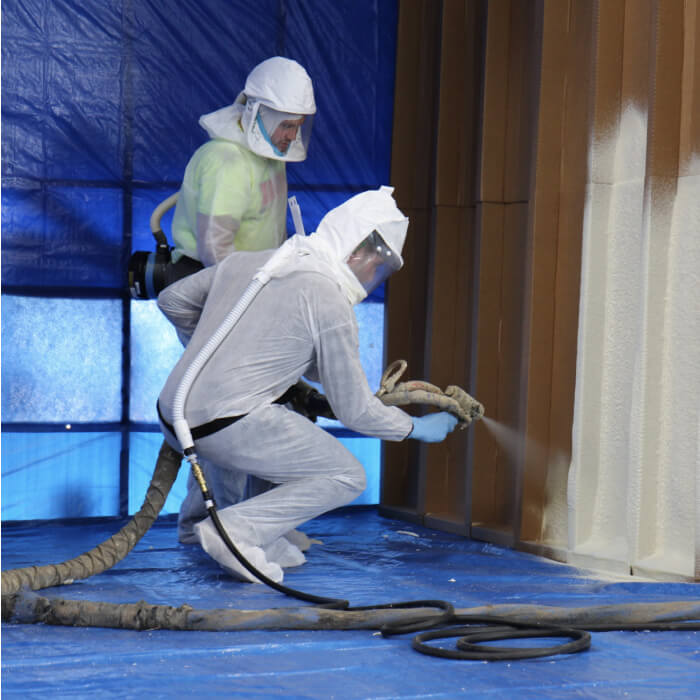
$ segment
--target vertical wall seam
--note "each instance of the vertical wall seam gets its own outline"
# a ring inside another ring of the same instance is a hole
[[[123,142],[122,149],[123,158],[122,171],[122,268],[126,276],[127,262],[131,252],[133,217],[133,129],[134,109],[133,86],[133,43],[131,37],[131,29],[134,21],[132,0],[124,0],[122,11],[122,58],[124,62],[124,71],[121,89]],[[131,325],[131,301],[125,285],[122,294],[122,384],[121,439],[119,474],[119,514],[122,518],[128,515],[129,489],[130,431]]]

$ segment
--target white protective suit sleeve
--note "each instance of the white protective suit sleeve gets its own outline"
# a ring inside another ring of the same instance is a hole
[[[356,321],[351,308],[348,304],[349,317],[343,322],[321,333],[316,344],[316,369],[327,398],[336,416],[347,428],[366,435],[394,441],[403,439],[412,431],[412,418],[399,408],[385,406],[371,391],[363,368],[360,361],[359,342]]]
[[[197,214],[197,252],[200,260],[207,267],[215,264],[235,250],[235,238],[240,226],[240,221],[230,216],[210,216]]]

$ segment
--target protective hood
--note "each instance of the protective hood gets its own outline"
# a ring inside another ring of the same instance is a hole
[[[316,106],[311,80],[304,68],[295,61],[281,57],[274,57],[262,62],[250,72],[244,87],[233,104],[202,116],[199,122],[211,138],[222,138],[242,144],[255,153],[267,158],[286,161],[301,161],[306,158]],[[282,122],[298,126],[281,143],[275,136],[275,131]]]
[[[352,252],[376,229],[399,260],[398,267],[402,265],[401,253],[407,232],[408,220],[398,208],[392,195],[393,187],[383,186],[376,190],[366,191],[355,196],[328,212],[321,221],[316,231],[307,237],[296,235],[286,241],[276,252],[264,267],[263,272],[271,277],[281,277],[295,271],[314,270],[334,280],[352,305],[359,303],[366,297],[367,292],[346,262]]]
[[[281,57],[273,57],[262,62],[252,70],[247,79],[242,93],[250,100],[254,100],[279,111],[303,115],[311,115],[316,113],[316,107],[311,79],[305,69],[295,61]],[[236,101],[242,100],[240,93]]]
[[[236,142],[248,148],[248,143],[244,132],[240,122],[244,105],[239,103],[235,103],[210,113],[201,116],[198,123],[206,130],[210,138],[220,138]]]

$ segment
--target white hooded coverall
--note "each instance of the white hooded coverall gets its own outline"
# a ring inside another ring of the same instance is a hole
[[[313,270],[300,270],[267,283],[195,380],[184,410],[189,426],[198,426],[216,418],[247,414],[243,419],[195,443],[197,453],[217,469],[216,481],[224,485],[229,474],[250,473],[280,485],[275,488],[244,502],[221,509],[219,514],[231,538],[262,572],[274,580],[282,580],[281,566],[304,563],[304,556],[282,537],[298,525],[322,513],[350,502],[365,489],[364,467],[338,440],[309,420],[274,401],[302,376],[320,382],[338,419],[349,428],[367,435],[394,441],[405,439],[412,429],[412,418],[399,408],[385,406],[372,393],[360,363],[357,327],[352,306],[332,277]],[[233,253],[215,267],[205,269],[166,288],[158,298],[159,307],[184,336],[194,333],[159,397],[163,417],[172,424],[171,402],[180,380],[196,353],[217,329],[254,274],[273,253],[268,251]],[[202,546],[229,572],[239,573],[235,564],[208,520],[194,527]],[[174,448],[180,449],[176,438],[164,427],[165,438]]]
[[[306,157],[306,143],[294,142],[286,154],[276,154],[269,144],[259,137],[254,119],[249,124],[245,117],[261,105],[282,116],[296,117],[303,115],[308,123],[300,131],[308,138],[316,107],[311,80],[302,66],[292,60],[277,56],[262,62],[251,71],[244,87],[233,104],[202,116],[199,121],[211,139],[198,149],[187,164],[173,219],[172,230],[175,247],[172,261],[177,262],[183,254],[200,261],[206,267],[214,264],[234,250],[263,250],[279,247],[286,237],[287,182],[284,161],[300,161]]]

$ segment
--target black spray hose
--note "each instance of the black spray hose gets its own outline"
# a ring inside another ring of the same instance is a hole
[[[523,621],[501,616],[469,614],[456,614],[452,603],[440,600],[418,600],[367,606],[350,606],[347,600],[312,595],[282,585],[270,579],[255,568],[236,548],[219,518],[213,497],[209,491],[192,448],[190,456],[193,473],[201,489],[210,516],[219,534],[235,558],[251,573],[268,586],[290,597],[313,603],[322,608],[342,611],[349,614],[366,612],[370,615],[382,610],[429,608],[442,610],[441,614],[387,622],[378,626],[382,636],[386,637],[422,631],[412,640],[412,648],[421,653],[442,658],[465,660],[515,660],[573,653],[589,649],[591,644],[590,630],[610,631],[615,630],[700,630],[700,623],[693,621],[593,624],[582,626],[562,626],[530,619]],[[486,642],[532,638],[564,638],[570,641],[550,646],[510,647],[481,643]],[[455,649],[447,649],[425,643],[437,639],[458,637]]]
[[[465,660],[514,660],[572,653],[587,650],[591,643],[591,634],[584,629],[546,626],[535,622],[519,623],[510,619],[491,616],[455,615],[452,622],[467,622],[471,625],[427,631],[416,636],[412,642],[412,647],[421,653],[442,658]],[[528,647],[504,647],[480,643],[513,639],[534,638],[561,638],[570,638],[571,641],[557,645]],[[459,637],[456,650],[432,646],[425,643],[429,640]],[[481,622],[483,626],[471,626]]]
[[[288,596],[307,602],[331,609],[348,609],[349,601],[345,600],[313,595],[284,586],[274,581],[258,570],[242,555],[228,535],[220,519],[215,505],[211,505],[207,510],[220,536],[227,546],[232,555],[252,574],[264,584]]]
[[[416,632],[420,630],[432,630],[418,635],[412,642],[413,649],[425,654],[454,659],[509,660],[578,652],[590,648],[591,636],[584,630],[531,623],[512,622],[504,618],[489,616],[456,616],[453,604],[439,600],[419,600],[358,607],[350,607],[347,600],[317,596],[284,586],[274,581],[262,573],[245,558],[232,541],[218,515],[216,505],[207,485],[193,448],[189,448],[184,454],[191,462],[192,472],[201,490],[209,514],[220,536],[233,556],[252,574],[263,583],[283,594],[306,602],[314,603],[324,608],[345,610],[349,612],[365,612],[390,609],[437,608],[443,610],[442,614],[406,622],[402,621],[381,625],[380,630],[385,637]],[[518,648],[487,646],[480,646],[478,642],[533,637],[565,637],[573,640],[566,643],[549,647]],[[447,650],[425,644],[428,640],[459,636],[456,650]],[[434,630],[438,626],[451,625],[457,623],[483,623],[477,627],[462,627]]]
[[[433,627],[437,624],[446,624],[454,617],[454,608],[452,604],[439,600],[422,600],[401,602],[370,606],[351,607],[348,600],[314,595],[288,587],[274,581],[261,572],[250,562],[245,557],[234,544],[219,517],[213,495],[210,491],[192,448],[185,450],[185,456],[192,460],[191,465],[193,475],[199,486],[210,517],[218,533],[231,553],[244,568],[269,587],[285,595],[305,602],[314,603],[317,607],[335,610],[345,610],[349,612],[358,612],[393,609],[436,608],[443,610],[440,616],[431,615],[422,619],[383,625],[380,630],[384,636],[396,635]]]
[[[290,597],[315,604],[323,608],[356,612],[384,609],[435,608],[442,609],[444,613],[436,618],[433,614],[428,618],[408,623],[400,623],[388,624],[380,627],[382,634],[386,636],[405,633],[433,627],[437,624],[447,623],[454,617],[454,607],[448,602],[437,600],[424,600],[393,603],[372,606],[350,607],[348,600],[314,595],[288,587],[274,581],[261,572],[250,562],[245,557],[234,544],[219,517],[213,495],[209,489],[193,448],[185,449],[185,456],[191,460],[192,473],[199,486],[210,517],[219,535],[231,553],[244,568],[269,587]]]
[[[344,610],[348,612],[367,612],[390,609],[437,608],[444,611],[438,616],[432,614],[422,619],[387,623],[380,627],[381,635],[386,637],[427,630],[414,638],[412,645],[415,650],[425,654],[453,659],[510,660],[539,657],[583,651],[590,647],[591,635],[584,630],[531,623],[513,622],[503,617],[456,615],[452,604],[441,600],[418,600],[367,606],[351,607],[347,600],[317,596],[284,586],[272,580],[254,567],[235,546],[221,522],[211,495],[203,491],[204,501],[209,503],[208,512],[219,534],[231,553],[246,569],[263,583],[283,594],[324,608]],[[525,648],[479,646],[478,642],[535,637],[569,638],[574,641],[554,646]],[[457,650],[448,650],[428,645],[426,641],[446,637],[460,637],[457,643]],[[477,627],[450,627],[444,630],[444,625],[452,625],[458,622],[467,623],[483,623]]]
[[[346,600],[317,596],[292,589],[275,582],[257,569],[242,555],[229,536],[218,515],[214,497],[209,488],[193,447],[189,447],[184,450],[185,457],[190,463],[192,475],[200,488],[207,511],[213,522],[219,535],[233,556],[252,574],[264,584],[286,595],[308,602],[315,603],[333,609],[347,609],[350,603]]]

